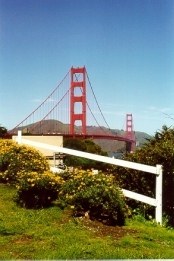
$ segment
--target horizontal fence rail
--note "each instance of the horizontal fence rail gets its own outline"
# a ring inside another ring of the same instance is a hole
[[[151,205],[155,207],[155,216],[156,222],[161,224],[162,226],[162,165],[151,166],[143,164],[127,161],[98,155],[81,151],[56,146],[38,142],[34,141],[28,140],[22,137],[21,131],[18,131],[18,133],[17,142],[20,144],[24,144],[32,146],[38,148],[43,148],[54,152],[55,153],[63,153],[79,157],[87,158],[93,160],[102,162],[127,168],[129,168],[153,174],[157,175],[156,176],[156,193],[155,198],[153,198],[146,196],[124,189],[122,189],[123,193],[125,196],[142,202]]]

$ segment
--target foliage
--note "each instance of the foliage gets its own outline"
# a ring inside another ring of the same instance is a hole
[[[40,173],[41,173],[48,169],[48,164],[45,157],[38,151],[35,149],[24,145],[20,145],[18,144],[14,141],[10,140],[7,140],[3,139],[5,140],[0,140],[0,182],[6,182],[10,183],[12,182],[16,182],[17,178],[18,172],[25,170],[27,172],[34,171]]]
[[[124,225],[125,221],[126,211],[126,207],[123,195],[121,191],[116,184],[113,183],[113,176],[107,176],[101,173],[95,175],[90,171],[77,171],[72,174],[70,179],[66,180],[66,181],[63,185],[59,194],[59,202],[69,204],[73,210],[73,214],[76,216],[82,216],[86,213],[90,218],[102,221],[110,225]]]
[[[101,147],[93,142],[93,141],[88,139],[84,140],[82,139],[78,139],[72,138],[74,139],[65,139],[64,143],[64,147],[65,147],[81,151],[95,154],[100,155],[106,156],[107,154],[106,152],[102,151]],[[92,160],[79,157],[71,156],[66,156],[65,163],[68,166],[80,167],[84,169],[94,168],[102,170],[106,169],[108,165],[104,163],[98,162]]]
[[[0,125],[0,138],[2,138],[7,135],[7,129],[4,127]]]
[[[154,166],[157,164],[161,164],[163,167],[163,211],[168,218],[170,225],[174,226],[174,218],[173,220],[174,212],[174,151],[174,129],[168,128],[164,125],[161,132],[156,132],[155,136],[150,139],[143,147],[135,151],[135,153],[126,155],[125,159],[128,160],[145,164]],[[146,195],[154,197],[155,193],[155,175],[152,175],[132,170],[117,168],[115,171],[117,172],[116,178],[119,182],[120,186]],[[147,208],[147,213],[149,213],[149,208]],[[135,201],[133,206],[135,208]]]
[[[107,156],[107,153],[103,151],[102,151],[101,147],[91,140],[88,139],[84,140],[84,141],[86,145],[87,150],[86,148],[86,150],[87,152],[99,155]]]
[[[84,140],[79,139],[75,138],[68,138],[70,139],[65,139],[64,142],[64,147],[75,149],[75,150],[86,151],[86,145],[84,141]]]
[[[57,199],[58,193],[63,182],[63,180],[61,177],[57,176],[49,171],[45,171],[44,173],[32,172],[26,172],[25,171],[18,173],[17,193],[16,201],[21,205],[24,207],[29,208],[39,208],[46,207],[50,206],[53,200]]]
[[[71,173],[64,173],[64,182],[66,179],[66,185],[63,184],[63,179],[59,176],[47,171],[48,167],[46,160],[39,152],[32,148],[21,145],[19,145],[13,141],[7,140],[2,140],[0,143],[1,150],[0,159],[1,182],[16,183],[17,185],[17,194],[16,201],[21,205],[27,208],[40,208],[49,206],[53,200],[57,199],[59,190],[60,190],[60,199],[63,203],[62,196],[67,200],[64,200],[65,204],[70,204],[75,206],[74,213],[84,212],[89,211],[91,218],[94,218],[107,221],[107,223],[123,225],[125,220],[124,209],[124,200],[121,192],[117,186],[113,185],[112,179],[101,174],[96,176],[89,172],[81,172],[73,173],[74,177]],[[78,192],[74,191],[78,188]]]

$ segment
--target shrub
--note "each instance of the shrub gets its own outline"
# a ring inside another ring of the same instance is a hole
[[[123,195],[121,191],[115,183],[114,185],[112,176],[107,176],[101,173],[94,175],[89,171],[80,171],[76,173],[75,172],[73,177],[69,180],[64,183],[59,194],[59,202],[64,202],[68,205],[70,205],[73,210],[73,215],[78,216],[83,216],[86,212],[91,219],[95,219],[103,222],[109,225],[124,225],[125,221],[126,211],[126,207]]]
[[[0,178],[0,182],[5,182],[11,183],[16,182],[18,173],[19,172],[25,170],[26,172],[35,171],[39,173],[41,173],[48,169],[48,164],[45,157],[38,151],[36,149],[26,146],[17,144],[17,143],[11,140],[0,140],[0,171],[1,173]]]
[[[142,148],[136,150],[135,153],[126,155],[125,159],[128,160],[145,164],[154,166],[157,164],[161,164],[163,167],[163,213],[167,216],[169,221],[169,225],[174,226],[174,179],[174,129],[163,126],[162,131],[156,132],[155,136],[150,139]],[[155,193],[155,175],[151,175],[147,173],[138,173],[137,171],[125,169],[118,168],[115,170],[116,174],[116,178],[119,183],[121,187],[135,191],[144,194],[148,196],[154,197]],[[146,215],[151,214],[151,209],[153,208],[146,206]],[[134,201],[131,202],[133,208],[137,207],[139,204]]]
[[[17,191],[16,202],[20,204],[22,206],[28,208],[41,208],[50,206],[52,202],[56,199],[57,199],[58,193],[63,182],[63,180],[61,177],[57,176],[49,171],[47,171],[41,174],[42,173],[34,172],[27,172],[23,171],[18,174],[18,182],[16,186],[17,187]]]

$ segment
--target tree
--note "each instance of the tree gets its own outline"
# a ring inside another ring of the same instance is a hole
[[[6,137],[7,131],[8,130],[4,127],[0,125],[0,136],[2,139],[5,135]]]
[[[148,142],[144,146],[139,149],[134,152],[136,153],[126,155],[124,159],[149,165],[154,166],[157,164],[161,164],[163,167],[163,212],[168,218],[170,225],[174,226],[174,165],[174,129],[163,126],[161,131],[156,132],[155,136],[148,140]],[[133,170],[125,170],[118,168],[117,171],[117,177],[122,187],[144,194],[148,196],[155,196],[155,177],[147,173],[139,173]]]
[[[87,140],[81,139],[71,138],[69,139],[65,139],[64,142],[64,147],[81,151],[86,152],[92,153],[94,154],[106,156],[107,154],[106,152],[102,151],[101,147],[93,142],[92,140]],[[69,166],[80,167],[81,167],[84,169],[93,168],[102,169],[106,168],[107,164],[106,164],[88,159],[79,157],[71,156],[66,156],[65,160],[65,164]]]

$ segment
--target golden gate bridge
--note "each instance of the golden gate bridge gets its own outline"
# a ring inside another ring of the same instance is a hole
[[[136,142],[135,133],[133,127],[133,119],[132,114],[126,114],[126,127],[124,135],[119,135],[108,130],[111,130],[102,112],[91,84],[87,71],[85,67],[76,67],[78,68],[71,67],[67,74],[66,74],[62,80],[45,100],[23,120],[9,132],[12,134],[17,134],[18,130],[22,130],[23,134],[36,135],[62,135],[63,137],[84,138],[103,139],[123,141],[128,145],[130,152],[135,149]],[[94,126],[97,126],[97,133]]]

